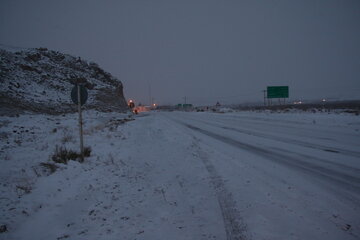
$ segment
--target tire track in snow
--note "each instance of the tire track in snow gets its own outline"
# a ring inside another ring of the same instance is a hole
[[[211,183],[216,193],[217,197],[220,207],[224,223],[226,235],[227,240],[246,240],[245,234],[246,230],[246,226],[242,222],[239,212],[236,207],[236,203],[233,197],[231,192],[228,191],[221,176],[217,172],[214,166],[209,160],[205,152],[201,151],[200,147],[195,143],[197,150],[198,156],[202,161],[210,176]],[[195,138],[196,141],[200,141],[199,140]]]
[[[201,120],[195,118],[191,118],[191,120],[207,124],[207,125],[216,127],[224,129],[238,132],[244,134],[259,137],[277,141],[289,144],[289,143],[292,144],[323,151],[336,153],[340,153],[348,156],[359,157],[360,157],[360,152],[342,149],[335,147],[331,147],[315,143],[312,143],[296,139],[292,139],[284,137],[272,135],[271,134],[261,133],[244,129],[237,128],[220,125],[218,121],[215,121],[218,123],[211,123],[207,121]]]
[[[205,121],[191,118],[192,120],[209,125],[215,127],[248,135],[277,141],[289,144],[297,145],[314,149],[328,152],[332,152],[335,154],[341,154],[345,155],[350,156],[360,157],[360,152],[353,151],[340,149],[337,148],[324,146],[316,144],[305,142],[298,140],[270,135],[237,128],[229,127]],[[354,176],[360,176],[360,169],[336,162],[334,162],[324,159],[299,153],[291,152],[287,150],[283,149],[277,149],[281,152],[286,152],[291,154],[295,154],[299,156],[304,159],[308,159],[310,158],[317,161],[317,162],[321,162],[326,165],[331,166],[339,171],[340,169],[346,174],[350,174],[350,173]]]
[[[341,190],[346,190],[346,196],[342,194],[342,196],[347,198],[350,201],[358,204],[360,200],[359,196],[360,194],[360,178],[356,176],[347,175],[347,174],[340,173],[332,169],[324,168],[326,167],[318,165],[308,162],[302,160],[302,159],[291,156],[286,155],[278,152],[265,149],[245,143],[235,140],[231,138],[220,135],[188,124],[177,121],[181,124],[195,131],[203,134],[230,145],[237,147],[278,163],[284,165],[288,167],[311,175],[315,177],[320,177],[337,185],[336,191]]]

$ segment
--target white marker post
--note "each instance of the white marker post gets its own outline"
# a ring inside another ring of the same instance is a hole
[[[79,119],[79,123],[80,143],[80,162],[83,162],[84,160],[84,156],[83,137],[83,130],[82,113],[81,106],[86,103],[86,102],[88,95],[87,91],[83,83],[79,81],[78,81],[72,89],[71,92],[71,98],[74,103],[78,105]],[[86,83],[86,78],[85,81]]]
[[[84,155],[83,138],[83,126],[82,119],[81,102],[81,91],[80,89],[82,85],[81,84],[77,84],[78,106],[79,118],[79,124],[80,142],[80,149],[81,157],[80,162],[83,162],[84,160]]]

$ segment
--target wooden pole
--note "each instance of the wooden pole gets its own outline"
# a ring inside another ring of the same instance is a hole
[[[83,162],[84,160],[84,156],[83,141],[83,137],[82,120],[81,102],[81,92],[80,90],[81,84],[77,84],[78,98],[78,104],[79,120],[79,124],[80,142],[80,149],[81,157],[80,162]]]

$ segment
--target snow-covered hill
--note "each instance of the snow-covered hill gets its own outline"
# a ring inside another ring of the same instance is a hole
[[[74,83],[77,79],[81,78],[86,80],[86,85],[89,90],[89,97],[87,103],[83,106],[88,109],[93,108],[104,111],[112,110],[121,111],[128,109],[123,93],[123,86],[121,82],[110,74],[106,72],[95,63],[86,61],[80,58],[43,48],[36,49],[11,50],[0,49],[0,105],[3,112],[11,112],[21,110],[26,110],[38,112],[55,113],[70,112],[76,109],[70,98],[70,93]]]

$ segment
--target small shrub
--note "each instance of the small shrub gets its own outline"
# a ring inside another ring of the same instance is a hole
[[[54,162],[59,163],[68,164],[66,163],[70,160],[75,160],[78,156],[79,158],[79,153],[78,155],[75,151],[66,149],[65,147],[59,147],[57,145],[54,153],[51,158]]]
[[[80,158],[81,156],[81,154],[76,152],[72,150],[69,150],[64,147],[59,147],[57,145],[54,153],[51,158],[54,162],[59,163],[68,164],[66,163],[70,160],[76,160]],[[84,157],[89,157],[91,153],[91,147],[84,147]]]
[[[8,232],[7,231],[7,225],[1,225],[0,228],[0,233]]]
[[[89,157],[91,153],[92,150],[91,147],[84,147],[84,157]]]
[[[61,142],[64,144],[68,142],[70,142],[74,140],[74,138],[71,134],[67,133],[69,134],[65,134],[62,139]]]
[[[21,146],[22,142],[20,139],[17,139],[13,141],[19,146]]]
[[[27,194],[31,193],[32,189],[31,185],[28,183],[26,183],[22,185],[16,185],[16,190],[19,197],[24,196],[22,195]]]
[[[57,170],[58,166],[54,165],[56,164],[46,162],[42,162],[41,164],[40,162],[40,166],[44,167],[45,168],[51,173],[53,173]]]

